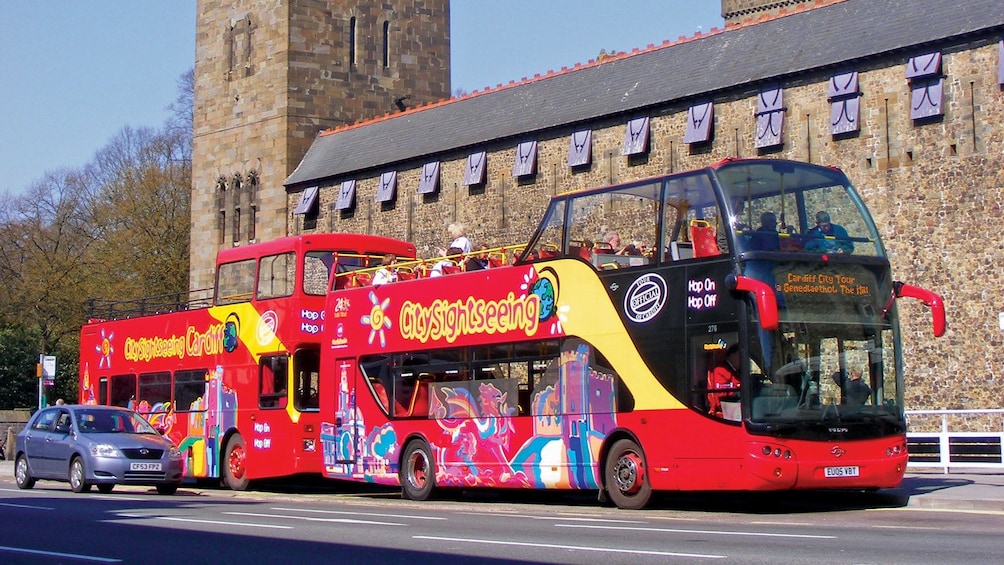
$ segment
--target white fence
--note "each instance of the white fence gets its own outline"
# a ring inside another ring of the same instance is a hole
[[[951,468],[980,468],[1004,470],[1004,454],[1001,449],[1004,444],[1004,409],[983,410],[907,410],[908,431],[907,436],[909,459],[908,468],[940,468],[947,474]]]

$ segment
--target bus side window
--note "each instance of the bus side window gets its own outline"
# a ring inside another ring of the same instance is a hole
[[[295,379],[294,386],[294,405],[297,410],[319,410],[319,381],[320,353],[318,349],[311,348],[297,350],[293,357]]]
[[[274,356],[265,356],[261,357],[259,375],[260,383],[259,406],[263,408],[284,408],[286,404],[287,391],[288,357],[284,354]]]
[[[125,375],[113,375],[110,379],[110,384],[109,403],[114,406],[128,407],[132,408],[136,397],[136,375],[131,374]]]

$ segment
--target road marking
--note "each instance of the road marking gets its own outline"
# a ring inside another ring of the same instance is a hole
[[[505,518],[514,518],[538,520],[560,520],[575,521],[598,522],[612,523],[635,524],[643,524],[647,523],[646,521],[632,520],[605,519],[599,518],[573,517],[560,515],[550,516],[525,515],[521,514],[510,514],[502,513],[495,516]],[[484,516],[484,513],[466,512],[461,512],[460,514],[479,516]]]
[[[763,537],[797,538],[806,539],[836,539],[836,536],[822,535],[798,534],[789,534],[766,532],[748,532],[732,531],[685,529],[656,528],[650,527],[628,527],[573,524],[555,524],[555,527],[574,528],[601,529],[669,533],[702,534],[740,536]]]
[[[933,512],[956,513],[969,514],[992,515],[999,516],[1004,515],[1004,511],[995,510],[962,509],[940,508],[914,507],[904,507],[900,508],[883,508],[865,509],[869,512],[886,511],[903,511],[926,512]]]
[[[348,515],[355,515],[379,517],[400,518],[423,520],[448,520],[448,518],[440,517],[409,515],[374,513],[340,511],[298,508],[274,507],[270,510],[312,513]]]
[[[652,555],[693,558],[725,558],[725,555],[705,554],[686,553],[620,548],[609,548],[552,544],[533,542],[520,542],[510,541],[430,536],[413,536],[413,539],[420,539],[436,541],[461,542],[476,544],[531,547],[538,548],[558,549],[627,554]]]
[[[229,526],[240,526],[261,528],[282,529],[292,529],[292,526],[263,524],[237,522],[219,521],[198,519],[175,517],[135,514],[117,513],[117,517],[127,518],[150,519],[214,525]]]
[[[342,518],[320,518],[303,516],[257,513],[243,512],[223,512],[223,514],[231,515],[252,517],[275,518],[290,519],[317,522],[355,524],[366,525],[406,526],[406,524]]]
[[[55,507],[50,507],[30,505],[23,504],[7,503],[0,503],[0,506],[29,509],[44,510],[55,510]]]
[[[122,559],[99,557],[79,554],[75,554],[47,551],[34,550],[25,548],[20,548],[5,546],[0,546],[0,551],[25,554],[36,555],[51,557],[100,562],[105,563],[119,563],[123,561]]]

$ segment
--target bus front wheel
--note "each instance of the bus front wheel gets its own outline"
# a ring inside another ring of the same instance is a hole
[[[223,463],[224,484],[233,491],[242,491],[247,489],[249,482],[247,475],[246,458],[246,451],[244,442],[242,438],[239,434],[235,434],[227,441]]]
[[[605,467],[605,487],[611,500],[618,508],[627,509],[641,509],[647,505],[651,497],[651,488],[648,481],[646,460],[643,452],[638,444],[629,439],[620,439],[613,444],[608,455]]]
[[[404,452],[402,462],[400,479],[402,487],[402,494],[407,500],[423,501],[430,498],[435,487],[435,472],[433,459],[430,448],[424,441],[417,440],[409,443]]]

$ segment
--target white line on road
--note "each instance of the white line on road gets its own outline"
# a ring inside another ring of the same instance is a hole
[[[151,519],[182,522],[204,524],[227,526],[237,526],[278,529],[292,529],[292,526],[261,524],[237,522],[219,521],[198,519],[175,517],[135,514],[117,513],[117,517],[126,518]]]
[[[353,519],[341,518],[320,518],[303,516],[257,513],[243,512],[223,512],[223,514],[239,516],[289,519],[305,521],[352,524],[369,525],[400,526],[406,526],[406,524]]]
[[[477,544],[533,547],[538,548],[559,549],[627,554],[651,555],[694,558],[725,558],[725,555],[683,553],[623,548],[611,548],[550,544],[535,542],[521,542],[498,540],[493,540],[427,536],[413,536],[413,539],[421,539],[437,541],[462,542]]]
[[[21,504],[9,503],[0,503],[0,506],[19,508],[31,509],[42,510],[55,510],[55,508],[51,507]]]
[[[796,534],[789,534],[766,532],[751,532],[731,531],[663,528],[607,526],[574,524],[555,524],[555,527],[617,530],[671,533],[700,534],[763,537],[776,537],[810,539],[836,539],[836,536],[822,535]]]
[[[500,513],[493,516],[504,518],[514,518],[538,520],[559,520],[574,521],[597,522],[612,523],[635,524],[643,524],[647,521],[609,519],[561,516],[563,515],[543,516],[519,514],[512,514]],[[461,512],[460,514],[479,516],[484,516],[484,513],[466,512]]]
[[[934,512],[955,513],[970,514],[993,515],[1004,515],[1004,511],[996,510],[963,509],[941,508],[913,507],[901,507],[899,508],[883,508],[865,509],[869,512],[877,512],[881,511],[886,512],[898,511],[917,512]]]
[[[6,552],[35,555],[59,558],[66,558],[80,560],[92,561],[106,563],[121,563],[122,559],[100,557],[94,556],[47,551],[34,550],[25,548],[20,548],[4,546],[0,546],[0,552]]]
[[[393,514],[373,513],[340,511],[298,508],[274,507],[270,510],[327,514],[350,515],[354,515],[378,517],[399,518],[423,520],[447,520],[449,518],[441,517]]]

